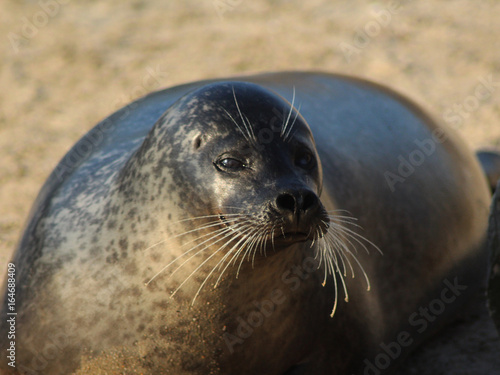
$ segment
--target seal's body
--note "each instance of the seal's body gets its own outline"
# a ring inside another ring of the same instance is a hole
[[[277,73],[226,80],[202,81],[153,93],[127,106],[96,126],[63,159],[40,192],[14,259],[17,283],[16,370],[51,374],[113,372],[183,374],[345,374],[387,370],[444,323],[449,322],[459,307],[485,286],[487,255],[484,250],[490,196],[484,176],[474,156],[451,132],[437,124],[409,100],[385,88],[359,79],[319,73]]]

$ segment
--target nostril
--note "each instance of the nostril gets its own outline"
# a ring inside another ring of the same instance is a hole
[[[303,203],[301,209],[304,211],[313,208],[317,205],[318,201],[317,195],[311,192],[306,192],[303,199]]]
[[[290,194],[284,193],[286,194],[281,194],[277,197],[276,202],[278,208],[282,210],[286,210],[294,212],[295,210],[295,198]]]
[[[279,195],[276,199],[276,205],[279,210],[285,211],[289,211],[297,214],[300,210],[304,212],[314,208],[317,206],[319,201],[317,195],[310,191],[304,191],[302,192],[297,192],[296,195],[292,193],[283,193]]]

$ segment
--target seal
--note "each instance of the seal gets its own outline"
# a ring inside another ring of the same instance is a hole
[[[498,180],[500,180],[500,153],[498,150],[492,149],[489,150],[485,149],[483,150],[479,150],[476,154],[487,177],[492,193],[495,192]]]
[[[488,246],[491,256],[491,262],[490,279],[488,287],[488,306],[493,319],[499,332],[500,332],[500,180],[499,178],[492,201],[489,221],[488,238]],[[498,160],[500,160],[500,156],[498,156]]]
[[[370,374],[393,368],[411,351],[452,319],[465,303],[486,288],[488,254],[485,249],[490,193],[477,159],[454,133],[432,120],[415,103],[385,87],[355,78],[315,72],[285,72],[191,83],[156,92],[126,106],[97,125],[71,149],[52,173],[36,200],[15,256],[15,303],[5,294],[1,332],[9,331],[6,314],[15,312],[14,368],[4,363],[3,368],[20,373],[55,374],[80,373],[214,374]],[[9,349],[10,341],[2,334],[2,348]]]

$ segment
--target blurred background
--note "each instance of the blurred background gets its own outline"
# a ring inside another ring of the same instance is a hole
[[[32,203],[46,178],[62,157],[79,138],[99,121],[132,100],[154,90],[195,80],[278,70],[319,70],[360,76],[388,85],[413,98],[437,118],[455,128],[472,148],[500,145],[500,2],[493,0],[420,1],[292,0],[134,0],[83,1],[55,0],[2,0],[0,16],[0,154],[0,265],[3,270],[18,239]]]

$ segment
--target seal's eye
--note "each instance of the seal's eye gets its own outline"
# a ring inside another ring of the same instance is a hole
[[[316,164],[315,158],[314,157],[311,153],[306,151],[302,151],[296,155],[295,161],[295,165],[303,169],[309,170],[314,168]]]
[[[237,159],[226,157],[227,158],[222,158],[218,160],[215,164],[218,169],[220,170],[232,172],[243,170],[246,166],[243,162]]]

